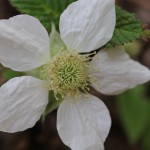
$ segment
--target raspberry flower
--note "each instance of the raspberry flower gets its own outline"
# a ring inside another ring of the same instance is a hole
[[[55,94],[56,97],[61,95],[64,99],[58,110],[57,119],[57,126],[58,132],[63,142],[73,150],[103,150],[104,148],[103,144],[109,132],[111,124],[111,121],[109,113],[103,102],[98,98],[90,94],[89,93],[89,85],[92,86],[101,93],[109,95],[114,95],[122,93],[126,90],[134,87],[138,84],[141,84],[150,80],[150,72],[147,68],[132,60],[129,57],[122,47],[118,47],[113,49],[104,49],[99,52],[91,59],[91,55],[86,53],[99,48],[106,44],[112,37],[115,25],[115,4],[114,0],[79,0],[68,6],[68,7],[63,13],[60,18],[60,32],[62,40],[65,44],[65,46],[59,43],[55,45],[51,44],[52,37],[49,37],[45,29],[37,19],[31,16],[25,15],[16,16],[7,20],[0,20],[0,61],[3,65],[16,71],[21,71],[25,72],[40,67],[41,76],[40,80],[34,77],[28,76],[17,77],[10,80],[0,87],[0,131],[11,132],[11,133],[24,130],[33,126],[39,120],[47,105],[48,101],[48,92],[52,90]]]

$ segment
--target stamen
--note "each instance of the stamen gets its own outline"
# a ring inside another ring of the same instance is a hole
[[[53,90],[55,94],[56,98],[57,98],[58,93],[59,94],[63,97],[67,95],[78,97],[82,92],[89,92],[89,90],[88,86],[90,85],[90,78],[91,78],[88,72],[89,68],[89,62],[91,54],[80,55],[80,54],[70,51],[64,52],[59,54],[55,56],[55,58],[47,64],[43,66],[41,70],[42,78],[43,79],[46,81],[46,85],[49,90]]]

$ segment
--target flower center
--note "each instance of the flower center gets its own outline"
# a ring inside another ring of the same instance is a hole
[[[87,72],[88,71],[89,63],[89,57],[86,56],[88,55],[81,55],[73,52],[67,51],[69,52],[61,53],[54,58],[53,60],[44,66],[43,65],[42,72],[43,78],[46,82],[46,85],[49,89],[54,91],[55,95],[60,94],[61,96],[72,95],[70,96],[78,95],[82,92],[84,91],[88,91],[89,79],[90,78]]]

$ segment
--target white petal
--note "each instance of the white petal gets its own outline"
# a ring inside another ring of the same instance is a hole
[[[10,68],[17,71],[28,71],[40,66],[44,64],[49,61],[50,56],[49,51],[49,37],[47,32],[38,19],[28,15],[19,15],[14,17],[13,17],[8,20],[0,20],[0,63],[1,63],[6,67]]]
[[[90,74],[95,78],[95,82],[92,82],[92,86],[102,93],[105,94],[110,95],[114,95],[119,94],[123,92],[128,89],[135,87],[136,85],[144,83],[150,80],[150,70],[144,66],[135,61],[131,60],[129,56],[124,50],[122,47],[118,47],[116,48],[115,48],[107,50],[103,50],[98,53],[97,56],[94,57],[90,64]],[[95,70],[97,71],[94,71],[94,68],[99,68]]]
[[[106,107],[102,101],[94,96],[90,95],[86,95],[85,97],[78,98],[80,99],[76,101],[66,100],[66,99],[61,103],[59,108],[58,111],[57,122],[57,126],[58,132],[63,142],[73,150],[103,150],[103,143],[105,140],[107,136],[110,129],[111,121],[109,113]]]
[[[72,49],[77,50],[80,52],[88,52],[95,49],[99,48],[108,42],[112,37],[116,21],[115,6],[115,1],[113,0],[77,0],[79,1],[75,2],[68,6],[68,7],[63,13],[60,18],[60,30],[61,36],[64,41],[68,47]]]
[[[33,126],[40,118],[42,113],[43,113],[48,102],[48,90],[47,90],[43,87],[43,83],[41,80],[28,76],[24,76],[22,77],[17,77],[10,80],[6,83],[0,88],[0,131],[10,132],[11,133],[19,131],[22,131]]]

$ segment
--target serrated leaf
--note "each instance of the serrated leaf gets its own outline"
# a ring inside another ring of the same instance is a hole
[[[50,36],[50,56],[53,57],[54,56],[59,52],[63,50],[66,50],[67,48],[60,36],[61,35],[57,32],[55,27],[54,24],[52,24],[52,28]]]
[[[38,18],[48,31],[50,31],[51,27],[51,23],[54,22],[58,26],[60,14],[64,11],[63,10],[72,2],[76,0],[10,0],[11,4],[19,10],[20,12],[31,15],[37,18]]]
[[[136,18],[135,14],[130,13],[124,10],[117,6],[116,9],[116,25],[114,33],[112,38],[110,42],[107,43],[105,47],[110,48],[115,46],[124,45],[125,43],[129,43],[140,38],[142,32],[141,21]]]
[[[49,101],[45,111],[42,116],[42,122],[44,122],[47,115],[57,108],[63,100],[63,98],[62,97],[58,97],[58,99],[56,99],[55,95],[54,97],[54,93],[55,92],[51,91],[49,93]]]
[[[130,90],[123,94],[117,97],[118,101],[118,109],[120,114],[120,118],[131,143],[133,144],[134,143],[141,137],[144,132],[148,122],[149,118],[149,110],[150,106],[148,100],[148,99],[144,94],[145,90],[144,86],[139,86],[135,88],[131,90]]]

